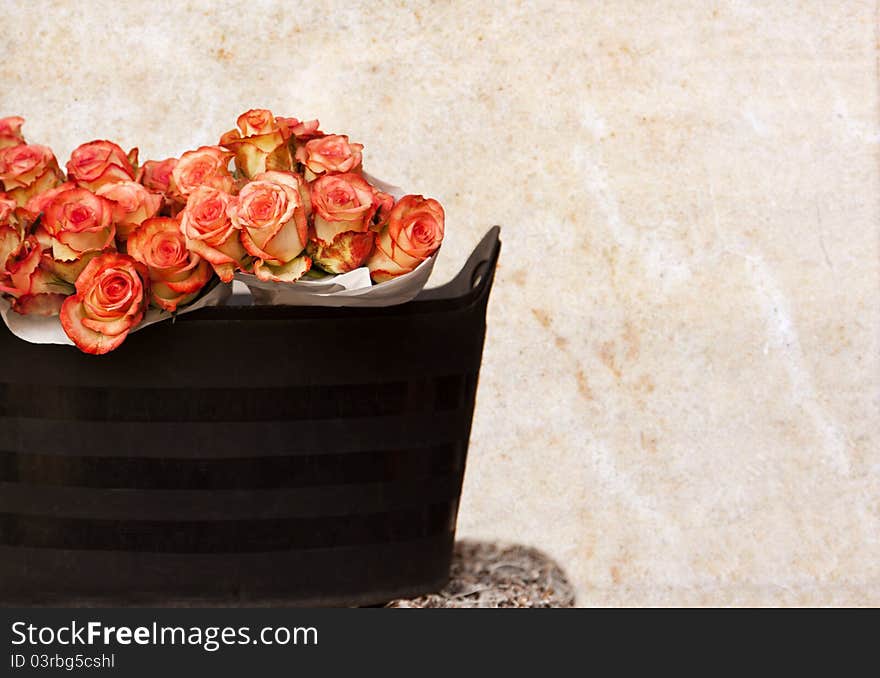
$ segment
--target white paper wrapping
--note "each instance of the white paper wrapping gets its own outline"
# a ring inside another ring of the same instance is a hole
[[[249,289],[255,304],[262,305],[326,306],[335,307],[371,307],[396,305],[412,300],[425,286],[431,274],[438,253],[434,253],[411,272],[380,284],[372,285],[368,268],[362,267],[345,274],[338,275],[319,280],[301,280],[295,283],[278,283],[261,281],[251,274],[237,272],[235,279],[245,284]]]
[[[6,325],[15,336],[30,343],[44,344],[74,345],[66,335],[57,316],[50,317],[22,315],[12,310],[11,303],[7,299],[0,297],[0,312]],[[223,305],[232,294],[231,285],[218,283],[215,288],[191,305],[179,310],[175,315],[182,315],[205,307]],[[146,313],[144,319],[133,331],[137,331],[155,323],[171,319],[174,315],[164,310],[150,308]]]

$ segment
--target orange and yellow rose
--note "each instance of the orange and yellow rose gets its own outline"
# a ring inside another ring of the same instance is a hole
[[[17,254],[22,245],[26,234],[23,221],[20,217],[20,212],[16,202],[0,192],[0,283],[8,274],[7,265],[11,258]]]
[[[366,262],[374,282],[380,283],[410,272],[425,260],[436,252],[442,242],[444,234],[444,212],[442,206],[434,199],[426,199],[418,195],[406,195],[394,206],[389,215],[388,220],[376,238],[375,250]]]
[[[156,215],[164,202],[162,195],[150,192],[142,184],[132,181],[121,181],[116,183],[106,184],[96,191],[96,195],[106,198],[113,203],[113,220],[116,226],[116,237],[122,241],[126,241],[131,232],[146,220]]]
[[[300,146],[296,152],[296,160],[305,166],[307,179],[329,172],[336,173],[346,173],[356,170],[361,167],[363,144],[350,143],[347,135],[328,135],[313,139]]]
[[[145,266],[129,256],[115,252],[108,252],[92,258],[76,280],[75,293],[64,300],[60,313],[61,324],[66,334],[80,350],[94,355],[104,354],[117,348],[142,320],[148,304],[149,294],[149,275]]]
[[[369,229],[372,217],[377,208],[377,191],[360,174],[346,173],[321,176],[309,185],[315,235],[324,244],[331,244],[337,235],[346,232],[363,232]]]
[[[171,177],[175,194],[182,202],[186,202],[189,196],[197,189],[201,187],[207,187],[228,193],[234,190],[235,182],[229,170],[229,163],[232,153],[218,146],[204,146],[195,150],[185,152],[175,164],[171,172]]]
[[[0,149],[0,183],[10,198],[14,199],[19,206],[24,206],[32,196],[55,187],[64,180],[55,156],[49,147],[37,145],[20,144]]]
[[[72,285],[59,278],[53,270],[54,261],[44,250],[44,245],[35,235],[26,235],[16,243],[16,238],[12,237],[10,243],[4,236],[4,230],[0,227],[0,258],[7,252],[5,262],[0,268],[0,291],[11,297],[13,310],[24,315],[57,315],[64,299],[72,290]],[[13,245],[11,252],[7,250],[6,245]]]
[[[104,185],[121,181],[130,181],[135,180],[138,149],[134,148],[127,155],[120,146],[107,140],[96,140],[81,145],[74,150],[67,164],[68,178],[82,187],[95,191]]]
[[[26,119],[19,116],[9,116],[11,117],[0,118],[0,149],[26,143],[21,132],[21,128]]]
[[[177,219],[162,217],[155,217],[145,220],[130,236],[127,243],[128,254],[147,267],[151,283],[150,288],[151,300],[155,306],[171,312],[194,300],[214,275],[210,263],[189,250]]]
[[[233,224],[240,230],[242,243],[246,251],[255,258],[254,272],[260,279],[292,282],[308,271],[311,263],[306,257],[301,257],[308,239],[307,217],[300,194],[301,179],[291,172],[269,171],[257,175],[245,185],[235,201],[230,204],[229,213]]]
[[[236,167],[246,178],[252,178],[265,171],[274,170],[286,171],[292,169],[293,162],[288,142],[292,132],[286,124],[280,124],[270,111],[265,109],[252,109],[242,114],[237,121],[237,129],[232,129],[222,136],[219,143],[234,153]]]
[[[223,282],[230,282],[243,260],[247,255],[239,237],[239,230],[230,219],[229,212],[230,205],[236,199],[230,193],[202,185],[193,190],[181,215],[180,229],[185,238],[187,248],[209,262]]]
[[[372,250],[375,235],[373,231],[374,217],[388,209],[392,198],[369,184],[359,173],[324,174],[310,184],[310,195],[313,218],[313,227],[308,252],[316,264],[326,271],[333,273],[345,273],[363,265]]]
[[[177,158],[169,158],[159,161],[149,160],[144,162],[138,171],[137,180],[149,191],[163,194],[170,193],[172,189],[171,183],[173,170],[177,163]]]
[[[79,259],[86,253],[115,248],[115,226],[113,220],[114,204],[103,197],[99,196],[84,188],[76,187],[59,192],[44,209],[42,225],[50,239],[53,258],[62,261],[71,261]]]

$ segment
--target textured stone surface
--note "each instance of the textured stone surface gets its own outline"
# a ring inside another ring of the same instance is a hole
[[[490,224],[503,224],[504,250],[494,299],[460,525],[462,535],[534,544],[558,560],[577,585],[579,604],[880,604],[880,305],[880,126],[877,8],[872,2],[638,2],[248,2],[40,2],[13,0],[3,4],[0,113],[25,115],[28,138],[50,144],[64,161],[77,142],[102,137],[141,147],[142,158],[163,157],[218,138],[248,106],[265,106],[289,115],[320,117],[326,129],[344,131],[366,145],[365,164],[373,174],[443,201],[449,230],[436,281],[447,279]]]

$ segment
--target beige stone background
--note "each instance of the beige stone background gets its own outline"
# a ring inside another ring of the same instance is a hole
[[[490,224],[502,224],[504,247],[493,303],[460,524],[461,535],[519,541],[541,547],[559,560],[577,584],[580,605],[757,604],[880,604],[880,137],[877,4],[852,0],[751,1],[461,2],[44,2],[3,0],[0,114],[22,114],[28,138],[51,145],[63,162],[77,143],[99,137],[141,147],[141,159],[165,157],[214,140],[248,107],[268,107],[280,114],[320,118],[324,129],[346,132],[365,145],[369,172],[444,202],[449,235],[435,282],[449,278]]]

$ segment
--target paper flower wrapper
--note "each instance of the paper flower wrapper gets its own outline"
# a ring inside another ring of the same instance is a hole
[[[9,330],[18,338],[33,344],[52,344],[73,346],[74,342],[66,335],[57,317],[22,315],[13,311],[9,301],[0,297],[0,314]],[[181,309],[174,314],[158,309],[152,308],[147,311],[142,322],[131,331],[136,332],[150,325],[168,320],[209,306],[222,306],[232,295],[231,285],[219,283],[216,286],[190,305]]]
[[[377,285],[371,282],[369,270],[364,266],[347,273],[317,280],[303,279],[293,284],[285,285],[260,281],[253,274],[237,273],[235,279],[247,285],[256,305],[324,306],[329,307],[376,307],[402,304],[415,298],[425,286],[432,272],[437,254],[427,259],[411,272]]]

